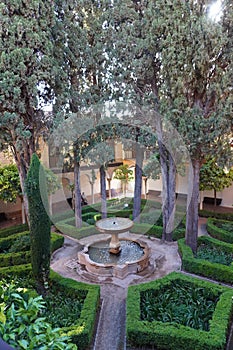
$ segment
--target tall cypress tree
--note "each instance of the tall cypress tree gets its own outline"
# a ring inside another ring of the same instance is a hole
[[[46,292],[46,284],[48,283],[50,264],[50,233],[51,225],[49,217],[47,213],[49,208],[48,201],[46,180],[43,166],[41,165],[37,155],[33,154],[26,182],[26,189],[28,198],[29,206],[30,237],[31,239],[31,259],[33,275],[36,281],[38,292],[44,295]]]
[[[52,31],[55,21],[54,2],[50,0],[46,1],[39,0],[31,1],[6,1],[1,1],[0,8],[0,94],[1,98],[0,111],[0,149],[10,146],[19,172],[22,191],[24,198],[25,208],[27,214],[27,200],[24,189],[24,185],[32,154],[38,150],[38,142],[39,138],[45,135],[50,128],[52,123],[52,116],[43,112],[43,105],[51,102],[54,98],[54,79],[56,72],[56,66],[53,54],[53,42]]]

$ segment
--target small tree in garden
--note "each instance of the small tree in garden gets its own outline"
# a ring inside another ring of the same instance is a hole
[[[206,190],[213,190],[214,192],[214,204],[216,207],[216,193],[217,191],[221,191],[225,188],[230,187],[233,181],[233,169],[228,170],[230,171],[225,171],[222,167],[217,164],[216,159],[212,157],[212,158],[207,159],[205,163],[202,166],[200,170],[200,189],[201,191]]]
[[[12,164],[8,164],[10,165],[5,165],[1,167],[0,168],[0,199],[7,203],[8,202],[16,202],[18,196],[22,195],[22,192],[20,184],[19,174],[16,165]]]
[[[46,293],[46,284],[48,283],[50,263],[50,231],[51,225],[49,217],[47,213],[48,211],[48,206],[47,189],[45,173],[36,154],[33,154],[26,182],[26,189],[28,198],[29,208],[30,237],[31,239],[31,254],[32,272],[37,284],[37,291],[44,296]]]
[[[127,164],[124,164],[120,166],[119,167],[115,172],[114,179],[120,180],[122,183],[123,191],[125,197],[126,194],[126,188],[128,183],[133,180],[133,170],[131,170]]]

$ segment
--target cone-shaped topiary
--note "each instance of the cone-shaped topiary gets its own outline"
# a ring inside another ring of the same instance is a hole
[[[31,252],[32,272],[37,284],[37,289],[40,294],[46,294],[46,286],[49,278],[50,258],[50,232],[51,226],[49,217],[47,213],[48,211],[48,202],[47,189],[44,169],[39,160],[36,154],[33,154],[26,182],[26,189],[28,198],[29,206],[30,237],[31,239]]]

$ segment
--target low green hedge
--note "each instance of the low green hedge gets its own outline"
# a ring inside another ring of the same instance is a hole
[[[86,237],[90,235],[97,234],[99,233],[95,227],[96,226],[89,225],[81,228],[77,228],[74,226],[70,224],[70,219],[69,219],[58,222],[56,225],[56,228],[61,232],[76,239],[80,239]]]
[[[230,232],[216,226],[215,224],[216,222],[221,223],[226,223],[226,221],[224,220],[219,220],[211,218],[208,218],[207,221],[207,225],[206,227],[209,234],[213,237],[219,240],[230,243],[233,243],[233,232]]]
[[[127,340],[131,345],[148,349],[185,350],[189,349],[202,350],[224,350],[226,345],[226,338],[231,320],[233,311],[232,301],[233,291],[228,288],[220,286],[195,278],[187,276],[174,272],[167,276],[152,282],[146,283],[139,285],[128,287],[127,306],[127,320],[126,324],[127,336]],[[159,290],[162,287],[168,286],[172,281],[177,280],[186,281],[196,287],[205,288],[221,293],[220,298],[217,304],[210,324],[210,328],[209,332],[195,329],[174,323],[165,323],[157,321],[150,322],[146,321],[141,321],[140,312],[140,292],[153,289]]]
[[[23,277],[27,276],[30,278],[32,275],[32,271],[31,264],[28,263],[28,264],[17,265],[13,266],[1,267],[0,270],[0,278],[2,278],[2,279],[10,275],[13,277],[16,276]]]
[[[203,259],[199,259],[195,258],[193,253],[190,247],[185,244],[185,239],[181,239],[177,241],[179,250],[182,260],[182,269],[191,273],[204,276],[210,278],[214,280],[231,284],[233,283],[233,270],[232,266],[228,266],[216,263],[213,263]],[[217,241],[210,237],[203,236],[198,238],[198,244],[204,243],[209,245],[212,244],[212,246],[217,245],[222,249],[226,249],[232,252],[233,248],[233,245]]]
[[[10,266],[26,264],[30,263],[31,255],[30,256],[30,251],[21,251],[23,252],[9,253],[4,253],[0,254],[0,267],[10,267]],[[55,233],[51,233],[51,252],[52,252],[58,249],[63,245],[64,241],[64,237]],[[10,246],[15,239],[15,238],[19,237],[19,234],[15,234],[8,237],[3,238],[0,242],[0,247],[2,242],[2,246],[7,247],[5,246]],[[29,233],[30,232],[26,231],[22,233],[24,234],[22,235],[28,235]],[[12,237],[14,238],[12,241]],[[9,238],[9,240],[6,239]]]
[[[26,224],[22,224],[18,225],[2,229],[0,229],[0,239],[3,238],[7,237],[16,233],[21,233],[19,232],[27,231],[28,229],[28,225]]]
[[[51,221],[53,225],[53,223],[55,224],[59,221],[74,217],[74,211],[71,209],[68,210],[60,213],[57,213],[51,216]]]
[[[163,228],[160,226],[153,225],[142,223],[134,223],[133,227],[129,230],[133,233],[143,234],[160,239],[162,238]],[[180,229],[178,228],[174,230],[173,235],[173,241],[177,241],[179,239],[184,237],[185,235],[185,229]]]
[[[205,210],[199,210],[199,215],[200,217],[204,217],[209,218],[207,217],[225,220],[233,221],[233,213],[221,213]]]
[[[81,292],[86,294],[80,317],[77,321],[77,323],[70,327],[65,327],[61,329],[63,334],[66,334],[72,337],[71,338],[73,343],[77,344],[79,350],[83,350],[87,348],[91,341],[94,334],[97,312],[99,306],[100,294],[100,287],[96,285],[90,285],[75,281],[71,279],[64,278],[59,275],[52,270],[50,274],[50,279],[57,284],[61,286],[66,289],[68,294],[73,293]]]
[[[82,206],[82,215],[90,212],[94,212],[98,213],[101,209],[101,203],[94,203],[96,204]]]
[[[29,231],[25,231],[23,232],[15,233],[10,235],[10,236],[2,238],[0,238],[0,252],[4,252],[4,251],[9,249],[16,238],[21,237],[22,237],[29,234]]]
[[[10,253],[6,253],[0,254],[0,267],[3,267],[19,265],[30,263],[31,256],[30,251],[23,251],[25,252]]]

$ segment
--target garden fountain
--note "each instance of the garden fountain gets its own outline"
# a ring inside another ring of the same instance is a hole
[[[103,235],[96,235],[92,237],[88,244],[86,244],[81,252],[78,252],[78,262],[89,272],[102,276],[106,276],[123,278],[132,273],[137,273],[142,271],[147,267],[148,267],[150,255],[150,250],[147,244],[143,241],[139,239],[134,239],[130,238],[129,230],[132,228],[134,222],[127,218],[116,217],[112,218],[108,218],[97,221],[96,228]]]
[[[130,219],[118,217],[113,217],[115,218],[108,218],[97,221],[96,226],[96,227],[99,232],[107,234],[111,234],[111,240],[109,244],[109,252],[113,254],[119,254],[121,250],[121,245],[118,234],[121,233],[128,232],[133,225],[133,223]]]

